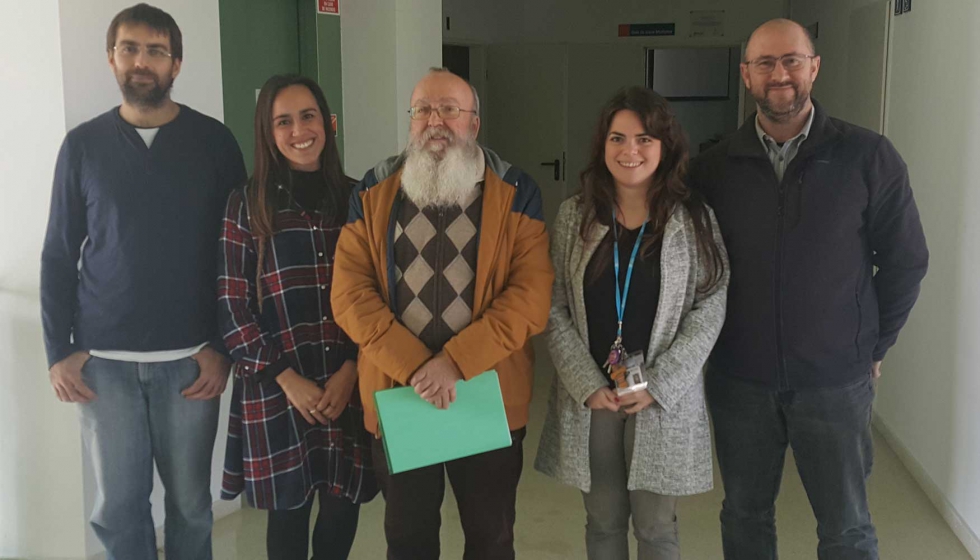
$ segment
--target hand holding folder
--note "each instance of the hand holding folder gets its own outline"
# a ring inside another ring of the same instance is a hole
[[[456,385],[456,401],[447,409],[439,409],[422,399],[412,387],[401,387],[375,392],[374,398],[387,459],[389,472],[393,474],[502,448],[512,444],[498,378],[496,371],[488,371],[467,381],[459,381]]]

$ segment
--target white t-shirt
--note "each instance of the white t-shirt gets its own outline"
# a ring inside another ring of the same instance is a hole
[[[159,126],[155,128],[136,128],[137,133],[142,137],[147,147],[150,148],[156,136],[160,129]]]

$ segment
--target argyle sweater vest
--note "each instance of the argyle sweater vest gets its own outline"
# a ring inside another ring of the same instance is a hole
[[[420,209],[400,192],[394,233],[395,291],[394,304],[397,318],[433,352],[439,352],[444,344],[472,322],[483,187],[482,181],[461,205],[448,208],[429,207]]]

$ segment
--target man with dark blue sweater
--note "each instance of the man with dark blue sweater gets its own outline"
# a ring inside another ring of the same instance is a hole
[[[167,559],[211,559],[211,459],[218,421],[219,397],[225,388],[230,365],[216,329],[216,253],[222,210],[229,192],[246,181],[244,162],[235,140],[224,124],[171,100],[169,92],[183,62],[181,34],[171,15],[141,3],[117,14],[107,33],[107,58],[123,93],[123,104],[68,132],[57,161],[49,221],[42,257],[41,284],[42,316],[51,382],[60,401],[78,403],[84,440],[94,466],[99,491],[90,523],[112,559],[145,560],[157,559],[154,524],[150,508],[154,461],[166,490],[165,546]]]
[[[831,117],[809,96],[821,64],[805,29],[789,20],[774,20],[761,25],[750,37],[740,72],[759,110],[739,131],[693,161],[690,180],[714,208],[730,256],[731,272],[726,322],[707,365],[706,392],[715,430],[716,449],[725,492],[721,516],[724,555],[727,560],[776,560],[774,504],[781,480],[786,448],[790,446],[817,522],[819,560],[878,560],[878,543],[868,506],[866,482],[872,467],[871,410],[880,366],[911,312],[928,265],[928,251],[905,164],[893,145],[882,135]]]

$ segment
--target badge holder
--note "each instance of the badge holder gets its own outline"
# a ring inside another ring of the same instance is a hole
[[[610,367],[610,376],[615,384],[615,390],[618,396],[622,396],[646,389],[648,384],[643,373],[644,357],[642,352],[635,352],[625,357],[623,361]]]

